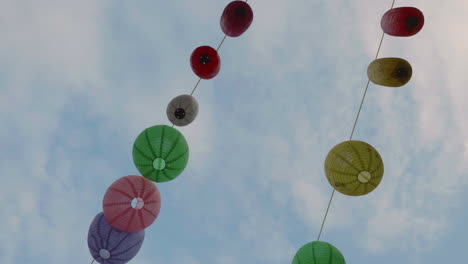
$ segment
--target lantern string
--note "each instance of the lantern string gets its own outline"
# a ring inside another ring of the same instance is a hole
[[[351,134],[349,138],[349,140],[351,140],[353,136],[356,126],[358,120],[360,115],[365,98],[370,82],[370,80],[368,79],[362,99],[359,107],[357,115],[355,119]],[[323,227],[325,223],[334,194],[336,189],[333,188],[333,189],[328,205],[319,233],[317,239],[317,241],[319,241],[321,234],[323,230]],[[376,53],[375,60],[378,57],[381,47],[385,33],[383,31],[380,41],[377,52]],[[392,10],[395,3],[395,0],[393,0],[392,3],[390,10],[391,8]]]
[[[90,263],[93,264],[95,260],[93,259],[94,260]]]

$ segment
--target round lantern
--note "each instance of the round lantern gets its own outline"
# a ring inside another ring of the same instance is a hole
[[[169,181],[177,177],[185,168],[187,164],[189,156],[189,150],[188,145],[183,135],[177,130],[165,125],[157,125],[146,129],[138,136],[134,143],[133,150],[133,161],[140,173],[147,179],[157,182],[164,182]]]
[[[190,60],[192,69],[194,73],[198,76],[203,79],[210,79],[215,77],[219,73],[220,69],[220,58],[216,50],[209,46],[200,46],[194,50],[191,56]]]
[[[123,264],[128,262],[137,254],[141,247],[144,240],[145,233],[144,229],[138,232],[124,232],[114,228],[108,222],[102,212],[95,217],[90,226],[88,234],[88,246],[91,254],[95,261],[102,264]]]
[[[250,6],[244,1],[234,1],[228,4],[224,10],[220,20],[220,24],[223,32],[227,35],[231,37],[237,37],[241,35],[248,29],[252,22],[253,18],[253,12]]]
[[[340,251],[332,245],[326,242],[320,241],[315,241],[307,244],[300,248],[297,252],[291,264],[344,264],[346,263],[344,258]]]
[[[136,232],[144,229],[152,224],[158,216],[161,205],[161,200],[159,191],[155,185],[150,181],[140,176],[131,175],[120,178],[109,187],[104,196],[103,203],[103,208],[104,214],[108,222],[114,227],[122,231],[129,232]]]
[[[177,126],[185,126],[191,123],[196,117],[198,113],[198,103],[194,97],[190,95],[181,95],[176,97],[168,104],[166,112],[167,116],[171,123]]]
[[[407,37],[412,36],[418,33],[422,28],[424,24],[424,16],[422,12],[418,9],[413,7],[401,7],[397,8],[391,9],[384,14],[381,20],[381,26],[384,32],[389,35],[394,36],[403,37]]]
[[[369,193],[377,187],[381,181],[384,171],[384,167],[383,162],[378,152],[370,145],[361,141],[351,140],[342,142],[331,149],[326,158],[325,163],[325,173],[329,182],[335,189],[341,193],[352,196],[359,196]]]
[[[375,60],[368,65],[367,73],[369,80],[378,85],[390,87],[399,87],[404,85],[410,81],[412,74],[412,68],[410,64],[405,60],[400,58],[381,58]]]

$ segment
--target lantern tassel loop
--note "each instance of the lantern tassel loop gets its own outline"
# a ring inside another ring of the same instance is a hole
[[[370,80],[368,80],[361,102],[352,130],[349,140],[351,140],[353,136],[358,119],[363,105],[366,94],[369,86]],[[333,189],[328,205],[320,230],[318,236],[317,241],[319,241],[326,220],[329,210],[335,191],[335,189]],[[376,60],[378,56],[381,48],[381,47],[385,33],[383,31],[375,58]],[[393,8],[395,1],[395,0],[392,1],[391,9]]]

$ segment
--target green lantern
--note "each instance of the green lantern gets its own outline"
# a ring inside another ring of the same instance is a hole
[[[171,127],[164,125],[157,125],[146,129],[138,136],[133,145],[133,160],[139,172],[146,178],[152,181],[159,182],[164,182],[172,180],[178,176],[185,168],[187,164],[189,155],[189,150],[188,145],[183,135],[177,130]]]
[[[367,194],[376,188],[382,180],[384,169],[383,162],[377,150],[365,142],[353,140],[349,140],[336,145],[328,154],[325,161],[325,173],[329,182],[335,189],[341,193],[352,196],[358,196]]]
[[[340,251],[332,245],[326,242],[320,241],[314,241],[305,245],[298,250],[291,264],[344,264],[346,263],[344,258]]]

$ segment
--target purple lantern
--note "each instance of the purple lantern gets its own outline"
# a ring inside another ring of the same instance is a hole
[[[145,234],[144,230],[136,232],[123,232],[111,226],[105,218],[103,213],[101,211],[94,219],[90,226],[88,237],[88,246],[91,254],[94,260],[102,264],[124,264],[131,260],[138,252],[143,242]]]

